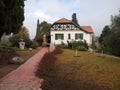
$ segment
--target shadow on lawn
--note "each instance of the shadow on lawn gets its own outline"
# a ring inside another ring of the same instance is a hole
[[[76,66],[74,62],[70,62],[69,64],[60,64],[56,63],[57,57],[56,59],[55,55],[58,54],[62,53],[62,50],[57,48],[54,52],[45,54],[45,55],[42,59],[37,68],[36,76],[37,75],[39,77],[44,79],[44,80],[43,84],[41,88],[44,90],[109,90],[111,89],[103,86],[101,86],[97,85],[94,80],[90,79],[89,76],[85,79],[84,77],[84,79],[78,78],[76,77],[80,77],[82,76],[78,76],[76,75],[77,69],[77,67],[81,68],[82,66],[83,65]],[[68,65],[70,66],[67,66]]]

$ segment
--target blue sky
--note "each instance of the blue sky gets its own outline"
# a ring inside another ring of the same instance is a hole
[[[102,30],[105,25],[110,25],[110,19],[111,15],[117,15],[120,8],[120,0],[29,0],[25,1],[25,17],[24,26],[25,26],[29,29],[30,37],[33,39],[36,33],[36,27],[37,19],[41,20],[40,21],[40,22],[45,21],[52,23],[57,20],[63,17],[64,17],[71,20],[71,17],[74,12],[75,14],[76,12],[78,21],[81,26],[88,25],[92,26],[92,27],[94,31],[95,36],[99,36],[101,34]]]

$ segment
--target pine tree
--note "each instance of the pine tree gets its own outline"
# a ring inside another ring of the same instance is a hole
[[[106,25],[103,30],[102,33],[99,38],[99,43],[102,44],[104,40],[105,37],[110,34],[111,30],[110,32],[110,27],[107,25]]]
[[[37,21],[37,27],[36,32],[36,36],[40,35],[39,34],[40,29],[39,24],[39,18]]]
[[[0,38],[1,36],[5,31],[7,35],[8,34],[12,32],[15,33],[17,33],[22,25],[24,20],[24,1],[26,0],[0,0],[0,17],[1,15],[0,20],[0,31],[1,29]]]
[[[4,8],[5,10],[5,5],[3,1],[4,0],[0,0],[0,38],[4,32],[4,25],[5,19],[4,14],[5,16]]]
[[[76,15],[76,13],[73,13],[72,18],[72,22],[76,24],[77,25],[79,25],[78,22]]]
[[[37,23],[36,34],[35,39],[36,41],[41,39],[42,38],[40,30],[40,25],[39,20],[38,18]]]

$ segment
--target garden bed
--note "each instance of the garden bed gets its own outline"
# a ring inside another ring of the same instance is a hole
[[[1,57],[0,60],[0,78],[1,78],[7,74],[14,70],[20,66],[20,64],[14,65],[16,64],[8,64],[8,59],[15,55],[16,54],[24,58],[25,60],[26,61],[35,54],[42,48],[40,47],[36,49],[31,50],[33,51],[27,50],[20,50],[16,51],[12,52],[14,51],[10,52],[0,52]],[[4,56],[3,57],[3,55],[4,55]]]

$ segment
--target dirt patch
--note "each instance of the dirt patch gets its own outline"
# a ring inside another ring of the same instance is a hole
[[[19,64],[15,65],[16,64],[8,64],[9,60],[14,56],[18,55],[24,58],[25,60],[26,61],[35,54],[42,48],[40,47],[36,49],[31,50],[33,51],[28,50],[20,51],[15,51],[11,49],[7,50],[6,48],[6,50],[0,49],[0,78],[1,78],[7,74],[14,70],[20,66]]]
[[[9,60],[13,57],[18,55],[15,51],[15,50],[9,48],[1,47],[0,48],[0,65],[1,65],[5,64],[3,65],[8,64]]]
[[[1,65],[0,66],[0,78],[1,78],[6,75],[20,66],[21,65],[8,64],[4,65],[5,66]]]

